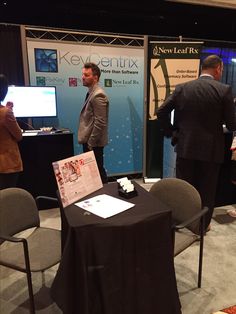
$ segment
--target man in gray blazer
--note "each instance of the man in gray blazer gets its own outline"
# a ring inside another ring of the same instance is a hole
[[[109,102],[107,97],[103,89],[98,84],[101,72],[98,66],[94,63],[85,63],[82,70],[82,76],[83,86],[88,87],[88,91],[84,105],[81,111],[79,120],[78,137],[78,142],[83,145],[83,151],[86,152],[90,150],[94,151],[95,156],[102,181],[103,183],[107,183],[108,181],[106,172],[104,168],[103,153],[104,146],[108,144],[108,114]]]
[[[177,155],[176,160],[176,177],[187,181],[195,187],[199,192],[201,196],[203,206],[209,206],[209,211],[206,217],[206,228],[209,230],[214,207],[215,197],[220,166],[224,158],[224,145],[223,124],[225,124],[228,130],[232,131],[236,129],[236,122],[233,99],[232,90],[230,86],[219,82],[221,78],[223,69],[223,62],[217,55],[210,55],[203,60],[201,68],[201,74],[198,79],[185,83],[176,86],[175,90],[164,102],[157,111],[157,117],[166,137],[172,137],[172,143],[175,147]],[[170,113],[174,109],[174,123],[172,124],[170,118]]]

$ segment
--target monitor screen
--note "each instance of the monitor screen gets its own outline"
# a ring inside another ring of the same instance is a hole
[[[8,86],[8,92],[2,104],[5,105],[8,101],[13,102],[13,110],[15,117],[21,118],[32,117],[57,117],[57,106],[56,91],[56,87],[48,86]]]

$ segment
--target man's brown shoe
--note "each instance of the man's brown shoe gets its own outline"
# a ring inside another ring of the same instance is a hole
[[[210,223],[206,229],[206,232],[209,232],[211,229],[211,225]]]

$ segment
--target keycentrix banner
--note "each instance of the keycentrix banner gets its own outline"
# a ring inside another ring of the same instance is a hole
[[[35,85],[56,86],[58,102],[58,119],[59,127],[69,128],[74,134],[74,145],[75,155],[82,153],[82,148],[77,141],[78,119],[87,92],[87,88],[83,86],[81,78],[83,65],[87,62],[94,62],[100,67],[101,71],[100,85],[103,87],[109,98],[110,103],[109,112],[109,143],[104,149],[105,166],[109,175],[142,172],[143,134],[143,92],[144,52],[142,48],[124,47],[117,47],[98,45],[88,45],[75,43],[55,42],[48,42],[37,40],[28,40],[27,43],[30,78],[30,84]]]

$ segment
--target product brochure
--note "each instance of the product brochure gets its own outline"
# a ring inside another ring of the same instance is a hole
[[[75,156],[58,161],[52,163],[60,195],[61,200],[64,208],[65,207],[75,202],[97,190],[103,187],[99,171],[97,165],[93,150],[85,153]]]

